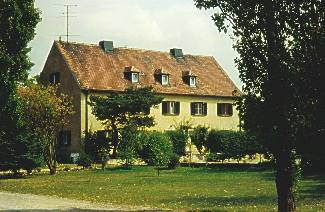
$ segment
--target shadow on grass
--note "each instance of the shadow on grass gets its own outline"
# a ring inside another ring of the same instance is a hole
[[[63,210],[55,209],[48,209],[50,210],[42,209],[26,209],[12,210],[9,211],[13,212],[53,212],[57,211],[74,212],[88,212],[86,211],[95,212],[99,212],[116,211],[128,211],[126,210],[109,210],[111,209],[106,210],[90,209],[86,209],[73,208],[69,209],[61,209]],[[132,211],[163,211],[161,210],[129,210]]]
[[[299,199],[311,199],[316,200],[314,199],[321,200],[325,200],[325,177],[322,173],[322,175],[318,175],[304,176],[300,185],[299,194]]]
[[[219,207],[240,206],[246,207],[248,205],[263,205],[274,206],[277,204],[277,200],[275,196],[245,196],[247,197],[237,196],[239,197],[234,196],[226,197],[217,196],[215,197],[184,197],[180,199],[174,200],[167,200],[163,202],[166,204],[179,204],[180,201],[183,205],[195,205],[201,208],[208,207]]]

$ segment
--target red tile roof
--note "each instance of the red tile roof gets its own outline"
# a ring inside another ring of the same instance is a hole
[[[59,50],[65,59],[71,70],[76,77],[81,88],[82,89],[101,91],[113,90],[118,91],[124,91],[127,87],[132,86],[132,82],[126,79],[124,75],[125,70],[139,70],[140,81],[137,86],[152,86],[156,92],[165,94],[198,95],[228,97],[232,97],[235,89],[237,93],[241,93],[214,58],[211,56],[202,56],[184,55],[184,59],[177,59],[167,52],[162,52],[149,50],[125,48],[114,48],[113,53],[106,53],[99,45],[59,42],[55,40],[54,44]],[[170,74],[170,86],[163,85],[155,79],[155,72],[157,69],[161,69]],[[191,87],[183,81],[183,72],[195,73],[197,77],[197,87]]]

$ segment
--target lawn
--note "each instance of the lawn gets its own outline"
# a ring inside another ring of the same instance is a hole
[[[242,170],[214,168],[188,168],[182,167],[175,170],[166,170],[162,171],[160,176],[156,176],[156,173],[153,167],[139,166],[130,170],[118,168],[110,168],[105,171],[97,170],[91,170],[67,172],[59,172],[56,176],[52,176],[41,174],[18,179],[0,179],[0,190],[25,193],[52,195],[74,199],[85,200],[102,203],[110,203],[126,205],[136,205],[147,206],[170,209],[193,210],[234,211],[267,211],[276,210],[276,192],[274,182],[274,175],[272,171],[268,170]],[[314,175],[303,178],[300,185],[300,192],[298,202],[298,211],[325,211],[325,176]]]

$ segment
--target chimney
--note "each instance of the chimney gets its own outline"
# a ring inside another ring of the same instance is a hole
[[[174,49],[170,49],[170,54],[176,58],[183,58],[184,55],[183,54],[182,49],[172,48]]]
[[[107,53],[113,52],[114,47],[113,46],[113,41],[100,41],[99,44],[102,49]]]

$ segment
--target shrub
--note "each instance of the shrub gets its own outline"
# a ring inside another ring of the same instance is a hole
[[[171,169],[176,169],[180,164],[179,159],[180,161],[180,157],[176,154],[172,154],[174,155],[172,156],[168,165],[168,168]]]
[[[119,145],[118,148],[118,157],[123,161],[125,166],[127,167],[131,167],[134,163],[136,158],[137,158],[137,148],[138,144],[137,139],[138,131],[136,126],[132,124],[129,124],[122,129],[122,140]]]
[[[159,168],[163,166],[167,166],[171,160],[174,154],[173,152],[173,148],[172,143],[169,138],[169,137],[164,134],[165,133],[157,132],[146,132],[140,134],[139,139],[142,142],[140,143],[138,152],[140,157],[149,165],[152,165],[157,167],[158,174],[159,176]]]
[[[108,154],[110,150],[112,147],[112,142],[111,135],[110,131],[107,131],[102,130],[98,131],[91,131],[85,132],[85,136],[83,140],[84,146],[84,150],[87,155],[89,155],[94,162],[98,162],[103,163],[103,159],[108,157],[107,156],[103,154]]]
[[[203,152],[203,149],[207,146],[207,142],[209,133],[209,129],[208,127],[199,125],[200,126],[195,127],[191,133],[190,135],[192,143],[195,145],[200,154],[204,153]]]
[[[83,153],[81,154],[80,155],[78,159],[77,158],[76,164],[83,167],[83,168],[87,168],[91,167],[92,160],[90,159],[92,158],[88,157],[90,156],[84,153]]]
[[[186,132],[182,130],[178,129],[174,131],[167,131],[166,133],[173,145],[173,151],[176,155],[181,156],[187,155],[185,150],[187,143],[188,137],[187,132]]]

